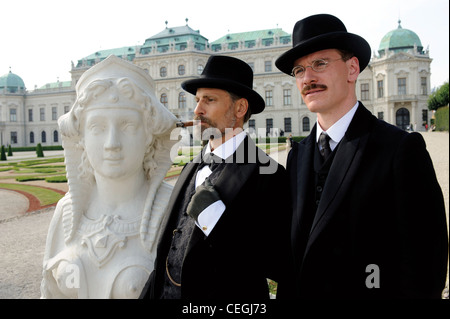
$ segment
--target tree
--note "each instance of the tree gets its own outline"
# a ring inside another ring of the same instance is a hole
[[[449,105],[449,82],[444,82],[443,86],[438,87],[429,97],[427,102],[429,111],[430,110],[436,110],[441,107],[443,107]]]
[[[437,99],[439,102],[441,106],[441,107],[450,105],[449,104],[449,82],[445,82],[440,88],[437,93]]]
[[[1,148],[1,155],[0,160],[5,161],[7,160],[6,153],[4,145],[2,145]]]
[[[37,158],[38,157],[44,157],[43,149],[41,144],[39,143],[38,142],[36,149]]]
[[[11,144],[9,144],[8,147],[8,156],[13,156]]]

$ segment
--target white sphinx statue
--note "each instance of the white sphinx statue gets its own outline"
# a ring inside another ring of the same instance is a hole
[[[57,204],[48,232],[43,265],[43,277],[41,285],[41,298],[137,298],[153,269],[159,229],[173,187],[162,180],[171,166],[170,150],[176,141],[170,140],[170,131],[175,128],[176,118],[156,99],[154,81],[145,71],[129,62],[113,56],[109,57],[91,68],[82,75],[76,86],[77,98],[71,110],[59,118],[58,122],[63,143],[68,183],[68,192]]]

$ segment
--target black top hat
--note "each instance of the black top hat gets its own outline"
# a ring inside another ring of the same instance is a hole
[[[344,24],[337,17],[327,14],[319,14],[308,17],[297,22],[294,27],[292,36],[293,48],[283,54],[277,59],[275,63],[278,69],[287,74],[291,75],[295,60],[311,53],[322,50],[329,49],[338,49],[350,51],[358,58],[361,72],[366,67],[370,60],[371,52],[370,46],[366,40],[359,36],[348,32]]]
[[[248,100],[250,109],[252,114],[256,114],[262,112],[265,107],[265,103],[262,97],[257,92],[252,89],[253,81],[253,72],[250,66],[245,62],[236,58],[225,56],[216,56],[210,56],[200,77],[200,78],[184,81],[181,85],[183,89],[190,93],[195,95],[198,88],[214,88],[226,90]]]

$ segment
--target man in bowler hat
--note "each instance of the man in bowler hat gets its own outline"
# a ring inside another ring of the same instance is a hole
[[[167,219],[162,226],[155,267],[141,295],[142,298],[165,299],[269,299],[267,278],[277,281],[280,287],[285,274],[289,250],[290,210],[282,199],[285,191],[280,186],[288,182],[284,168],[259,149],[243,130],[244,123],[254,114],[262,112],[265,106],[263,98],[252,89],[253,81],[253,72],[248,64],[238,59],[225,56],[211,56],[208,61],[200,78],[189,80],[182,83],[182,88],[196,97],[195,120],[201,121],[201,128],[205,136],[214,135],[198,156],[184,167],[174,188],[167,211]]]
[[[295,77],[297,86],[309,110],[317,114],[317,121],[309,136],[293,146],[287,161],[293,207],[291,242],[294,262],[294,280],[297,298],[369,299],[376,298],[440,298],[445,284],[448,252],[448,240],[445,211],[442,192],[423,138],[419,133],[408,133],[373,116],[357,98],[355,89],[358,76],[369,63],[371,52],[369,44],[362,37],[348,32],[342,22],[332,15],[321,14],[308,17],[296,23],[293,30],[293,47],[278,58],[275,65],[283,72]]]

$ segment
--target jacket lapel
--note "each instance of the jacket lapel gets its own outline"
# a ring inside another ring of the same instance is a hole
[[[200,153],[192,162],[186,164],[181,172],[175,185],[172,191],[171,197],[166,211],[170,212],[172,211],[177,201],[177,200],[180,195],[180,191],[182,190],[185,183],[189,183],[192,176],[194,174],[198,164],[198,162],[201,157]]]
[[[341,202],[351,185],[360,165],[368,139],[371,113],[360,103],[357,111],[344,137],[341,141],[338,148],[327,178],[323,193],[312,226],[306,252],[331,219],[338,211]]]
[[[170,239],[173,235],[173,229],[177,228],[176,222],[178,218],[177,214],[172,214],[173,209],[180,199],[180,193],[183,189],[184,184],[189,183],[195,172],[198,164],[201,158],[200,154],[191,162],[186,164],[181,172],[175,185],[172,192],[166,211],[165,218],[162,222],[161,227],[164,231],[161,237],[160,241],[163,245],[170,245],[171,241]],[[168,249],[168,246],[167,247],[164,249]]]
[[[315,145],[315,141],[314,137],[316,133],[316,126],[314,126],[309,137],[305,139],[300,143],[298,144],[297,157],[291,164],[293,168],[293,174],[291,183],[291,187],[293,191],[291,195],[294,200],[293,206],[295,210],[293,216],[293,234],[297,235],[303,231],[301,222],[308,199],[307,197],[310,177],[313,172],[313,156]],[[288,166],[288,171],[290,170]]]
[[[216,182],[215,187],[225,205],[227,206],[232,203],[237,194],[238,194],[249,177],[258,166],[257,161],[261,158],[262,154],[259,152],[263,152],[255,144],[253,140],[247,136],[238,148],[234,154],[233,160],[227,158],[225,166],[220,176]]]
[[[236,159],[236,156],[232,162],[231,159],[227,159],[225,166],[222,171],[214,186],[219,194],[221,199],[227,207],[232,203],[237,194],[238,194],[249,177],[258,166],[256,162],[252,162],[248,157]],[[252,139],[247,136],[235,152],[235,154],[241,154],[245,156],[249,154],[248,150],[250,149],[250,152],[259,151]],[[204,238],[203,232],[196,226],[190,238],[185,254],[185,258],[188,255],[192,248],[196,245],[198,241]]]

